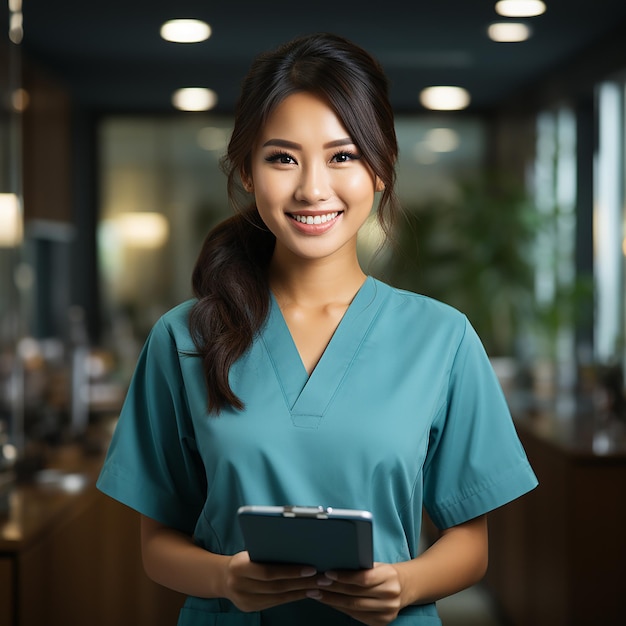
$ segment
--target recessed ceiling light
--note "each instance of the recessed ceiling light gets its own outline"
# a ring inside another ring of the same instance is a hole
[[[192,19],[176,19],[165,22],[162,26],[160,32],[162,38],[168,41],[178,43],[197,43],[208,39],[211,35],[211,27],[207,23],[200,20]]]
[[[495,8],[497,13],[505,17],[534,17],[543,14],[546,10],[546,4],[541,0],[501,0],[496,3]]]
[[[213,90],[206,88],[184,88],[176,90],[172,97],[172,103],[178,109],[184,111],[204,111],[212,109],[217,103],[217,95]]]
[[[502,23],[493,23],[488,28],[488,35],[494,42],[520,42],[525,41],[530,37],[531,31],[530,27],[523,23],[511,22],[506,22]]]
[[[452,86],[432,86],[422,90],[420,94],[420,101],[423,106],[432,110],[460,110],[466,108],[470,102],[470,96],[467,90],[460,87]]]

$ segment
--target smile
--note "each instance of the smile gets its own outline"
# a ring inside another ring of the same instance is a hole
[[[303,224],[312,225],[323,224],[333,220],[338,216],[339,212],[334,211],[330,213],[318,215],[313,216],[309,215],[308,216],[295,214],[289,214],[291,218]]]

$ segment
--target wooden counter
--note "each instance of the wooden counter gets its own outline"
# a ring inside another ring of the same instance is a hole
[[[36,482],[18,485],[11,494],[9,517],[0,518],[0,626],[136,626],[141,623],[156,626],[173,626],[184,597],[151,582],[144,574],[141,563],[139,540],[139,520],[136,513],[103,495],[94,486],[102,461],[102,455],[84,455],[79,448],[69,446],[53,451],[50,467],[61,470],[68,478],[65,489],[52,482]]]
[[[506,616],[514,626],[570,626],[587,625],[618,626],[626,622],[626,424],[592,413],[576,412],[559,416],[559,411],[521,412],[516,417],[517,430],[540,483],[537,489],[490,515],[490,563],[486,582]]]

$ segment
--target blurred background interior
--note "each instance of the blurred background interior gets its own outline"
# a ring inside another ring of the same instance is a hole
[[[389,76],[399,142],[398,191],[408,215],[395,233],[399,248],[373,255],[381,236],[373,221],[359,243],[366,271],[396,285],[429,294],[464,310],[480,334],[509,398],[516,425],[541,484],[536,491],[491,516],[490,572],[468,604],[441,604],[445,624],[577,625],[624,624],[626,581],[626,425],[623,372],[625,363],[626,3],[622,0],[522,2],[525,12],[507,2],[454,0],[414,3],[393,0],[338,4],[135,0],[7,0],[0,9],[0,626],[173,624],[181,598],[144,580],[138,553],[136,516],[97,493],[93,484],[140,348],[152,323],[167,309],[190,296],[190,272],[207,229],[230,213],[218,161],[227,144],[238,86],[253,56],[298,34],[324,29],[349,37],[375,54]],[[191,17],[206,23],[198,36],[163,32],[166,21]],[[444,87],[453,100],[433,103],[431,87]]]

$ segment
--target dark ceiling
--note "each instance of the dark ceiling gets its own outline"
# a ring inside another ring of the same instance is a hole
[[[529,42],[500,44],[489,41],[485,30],[491,22],[502,20],[494,10],[495,0],[386,0],[330,3],[292,2],[176,0],[23,0],[24,26],[23,48],[26,56],[49,70],[68,87],[82,105],[100,112],[159,112],[172,110],[169,97],[174,89],[185,86],[207,86],[219,93],[218,111],[229,112],[236,98],[239,84],[253,56],[298,34],[322,30],[342,34],[367,48],[381,61],[391,81],[391,96],[396,111],[419,111],[418,93],[422,87],[435,84],[461,85],[471,91],[473,110],[487,110],[564,65],[567,61],[603,39],[626,21],[626,0],[546,0],[548,11],[541,16],[524,20],[534,31]],[[193,16],[208,21],[214,30],[211,39],[197,44],[172,44],[159,39],[159,27],[166,19]]]

